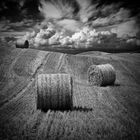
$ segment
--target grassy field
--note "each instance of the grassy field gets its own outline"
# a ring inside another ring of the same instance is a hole
[[[5,48],[0,47],[0,52],[0,139],[17,140],[21,139],[32,140],[36,139],[41,140],[64,139],[69,140],[73,139],[80,140],[78,139],[89,140],[115,140],[136,140],[140,139],[140,70],[140,55],[137,53],[112,54],[99,52],[91,52],[74,55],[51,52],[47,52],[29,49],[25,50]],[[67,73],[72,75],[74,80],[73,89],[73,110],[63,111],[58,111],[48,110],[46,113],[36,109],[36,102],[37,94],[35,81],[36,77],[39,73]],[[116,70],[117,79],[114,86],[98,87],[89,86],[87,82],[87,70],[90,65],[95,64],[104,64],[109,63],[113,65]]]

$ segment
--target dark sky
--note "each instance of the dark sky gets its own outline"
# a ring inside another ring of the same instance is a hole
[[[12,17],[16,16],[15,17],[22,15],[34,15],[36,16],[39,11],[38,9],[39,3],[40,0],[0,0],[0,17],[4,16],[8,17]],[[132,1],[128,0],[92,0],[92,2],[93,4],[97,2],[99,3],[99,7],[100,6],[104,4],[118,3],[120,2],[123,8],[124,7],[129,8],[132,12],[133,15],[138,14],[140,13],[140,4],[136,1],[138,0],[130,0]],[[25,1],[24,5],[22,6],[20,5],[21,1]],[[77,1],[75,0],[61,0],[63,1]],[[77,9],[78,11],[78,6],[75,2],[75,7],[77,7],[76,11]]]

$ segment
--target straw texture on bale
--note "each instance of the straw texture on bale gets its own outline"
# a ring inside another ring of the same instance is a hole
[[[73,88],[72,77],[70,75],[66,74],[39,74],[37,78],[37,109],[42,109],[40,110],[47,111],[48,109],[57,110],[68,110],[72,109],[73,101],[72,102]]]
[[[103,86],[110,85],[114,84],[116,78],[116,74],[115,70],[113,66],[109,64],[104,64],[100,65],[94,65],[90,66],[87,73],[88,75],[88,82],[91,84],[89,85]]]
[[[16,42],[16,48],[29,48],[29,44],[28,40],[20,39],[19,38]]]

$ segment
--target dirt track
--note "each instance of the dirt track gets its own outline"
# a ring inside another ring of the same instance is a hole
[[[21,50],[21,49],[0,48],[0,139],[73,139],[137,139],[140,135],[140,93],[140,55],[137,53],[129,53],[113,54],[96,52],[92,52],[75,55],[70,55],[59,53],[41,51],[28,49]],[[40,73],[68,73],[72,75],[74,79],[74,92],[73,99],[74,107],[73,111],[54,111],[50,110],[46,113],[36,110],[36,93],[35,78]],[[87,84],[87,68],[92,64],[103,64],[105,63],[110,63],[115,67],[117,74],[117,79],[114,86],[100,87],[92,87]]]

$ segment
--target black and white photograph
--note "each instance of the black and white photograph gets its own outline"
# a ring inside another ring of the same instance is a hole
[[[136,0],[0,0],[0,140],[140,140],[140,3]]]

